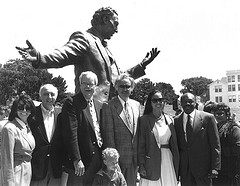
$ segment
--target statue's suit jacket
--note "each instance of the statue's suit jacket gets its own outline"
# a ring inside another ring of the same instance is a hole
[[[134,134],[129,130],[126,119],[123,112],[123,107],[118,97],[115,97],[107,103],[104,103],[102,109],[102,117],[101,128],[103,139],[103,144],[104,148],[109,147],[116,148],[120,155],[119,164],[122,170],[126,168],[133,162],[136,167],[137,165],[137,156],[138,134],[138,125],[140,114],[140,103],[134,100],[129,99],[129,105],[131,105],[133,111],[134,125]]]
[[[41,106],[40,104],[36,109],[36,114],[34,120],[35,121],[30,124],[30,128],[34,137],[36,142],[36,146],[33,152],[33,157],[31,162],[32,166],[32,180],[40,180],[45,178],[49,167],[49,161],[50,161],[52,169],[53,176],[56,178],[60,178],[62,173],[62,144],[61,129],[58,122],[57,121],[58,116],[62,109],[58,108],[54,108],[54,115],[55,129],[50,142],[49,142],[44,124]]]
[[[183,113],[179,115],[175,118],[175,128],[178,142],[180,158],[180,176],[186,176],[187,170],[189,165],[190,170],[194,177],[198,177],[198,178],[207,176],[208,172],[209,174],[211,170],[220,170],[221,163],[220,150],[220,144],[217,126],[215,119],[213,115],[202,111],[195,110],[195,116],[193,120],[193,130],[191,138],[189,142],[186,141],[183,126]]]
[[[64,164],[68,169],[74,170],[73,162],[76,160],[82,160],[85,167],[86,173],[85,171],[84,176],[87,182],[93,182],[93,177],[101,167],[101,148],[98,146],[97,139],[94,128],[91,118],[90,113],[87,107],[87,102],[81,92],[71,97],[68,97],[65,102],[63,106],[61,115],[62,119],[62,126],[64,146],[66,150],[67,154],[67,159],[65,159]],[[97,116],[98,122],[100,119],[100,110],[102,106],[102,102],[97,100],[93,99],[93,102]],[[95,159],[95,163],[93,166],[93,159]]]
[[[74,65],[75,77],[75,93],[78,93],[80,91],[79,82],[79,76],[82,72],[87,71],[92,71],[97,75],[98,79],[100,85],[104,85],[111,88],[110,95],[114,88],[110,85],[114,84],[116,76],[120,74],[120,71],[112,55],[108,49],[103,46],[100,40],[96,35],[94,29],[90,29],[86,32],[81,32],[79,31],[72,34],[69,40],[62,48],[54,50],[51,54],[44,55],[38,54],[38,62],[33,63],[33,67],[38,68],[60,68],[69,65]],[[126,71],[135,79],[145,75],[145,69],[139,64]]]

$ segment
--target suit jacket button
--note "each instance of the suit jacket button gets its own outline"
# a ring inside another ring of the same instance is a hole
[[[94,155],[95,153],[96,152],[91,153]]]
[[[47,154],[47,157],[51,156],[49,155],[51,154]]]

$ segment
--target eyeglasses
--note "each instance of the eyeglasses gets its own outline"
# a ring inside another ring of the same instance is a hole
[[[163,98],[154,98],[150,100],[153,102],[151,103],[157,103],[158,102],[163,103],[167,101]]]
[[[90,88],[95,86],[96,85],[92,83],[82,82],[81,84],[85,86],[89,86]]]
[[[132,86],[128,85],[119,85],[119,88],[123,89],[127,88],[125,89],[128,89]]]

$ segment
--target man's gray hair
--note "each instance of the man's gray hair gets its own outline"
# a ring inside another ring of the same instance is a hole
[[[84,71],[86,72],[82,72],[79,77],[79,81],[81,85],[82,81],[81,81],[83,76],[88,77],[92,77],[94,80],[96,86],[98,84],[98,80],[97,76],[94,72],[90,71]]]

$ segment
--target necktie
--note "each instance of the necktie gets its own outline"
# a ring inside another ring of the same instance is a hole
[[[88,101],[89,109],[90,113],[92,118],[94,127],[97,140],[98,146],[101,147],[102,145],[102,140],[100,131],[100,127],[98,122],[97,117],[94,106],[93,105],[92,100],[90,100]]]
[[[132,113],[131,108],[127,102],[126,101],[124,105],[125,109],[125,114],[127,119],[127,123],[129,127],[129,128],[133,134],[133,124]]]
[[[188,116],[186,126],[186,131],[187,141],[189,142],[190,141],[193,129],[192,126],[191,117],[188,113]]]

